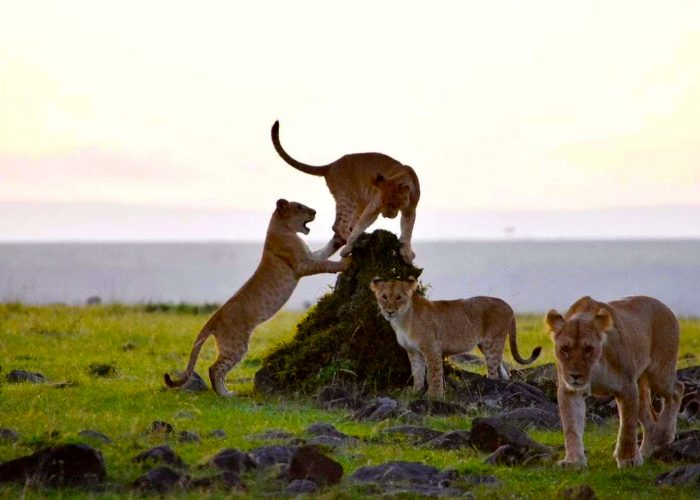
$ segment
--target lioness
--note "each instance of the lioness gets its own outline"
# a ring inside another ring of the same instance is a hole
[[[260,263],[254,273],[232,298],[219,308],[207,322],[195,340],[184,377],[176,382],[166,373],[163,378],[168,387],[183,386],[191,377],[201,348],[206,339],[212,335],[216,338],[218,358],[208,371],[212,387],[219,396],[229,397],[233,395],[225,386],[225,376],[246,353],[250,336],[254,328],[271,317],[286,303],[301,277],[314,274],[339,272],[347,269],[348,261],[335,262],[326,260],[329,255],[325,249],[312,253],[307,246],[296,233],[308,234],[310,230],[306,224],[314,220],[316,211],[300,203],[279,199],[270,221]]]
[[[332,253],[345,243],[340,256],[349,255],[357,238],[381,215],[388,218],[395,218],[401,211],[401,247],[400,252],[404,260],[410,264],[415,256],[411,246],[412,233],[415,221],[416,209],[420,196],[420,187],[417,175],[411,167],[402,164],[386,155],[378,153],[365,153],[345,155],[336,161],[324,166],[313,166],[302,163],[291,157],[283,148],[279,139],[279,122],[275,122],[271,131],[273,145],[283,160],[295,168],[305,173],[324,177],[328,187],[336,202],[336,216],[333,228],[335,235],[325,248]]]
[[[456,300],[431,301],[415,293],[418,284],[416,279],[385,281],[376,276],[370,284],[378,303],[381,314],[390,322],[399,343],[407,352],[411,366],[414,392],[423,389],[427,368],[429,397],[444,398],[443,356],[467,352],[478,346],[485,356],[489,378],[508,378],[502,359],[506,337],[509,338],[512,356],[520,364],[531,364],[539,355],[542,347],[535,347],[529,359],[523,359],[518,352],[516,339],[515,316],[510,306],[501,299],[489,297],[478,297]]]
[[[587,296],[574,303],[564,317],[553,309],[546,316],[546,322],[551,332],[554,343],[558,380],[558,403],[565,440],[566,453],[562,465],[587,466],[582,439],[585,419],[585,394],[615,395],[620,415],[620,429],[614,454],[618,467],[638,466],[659,447],[666,445],[674,439],[677,418],[684,390],[684,385],[676,380],[676,364],[679,342],[679,324],[670,309],[654,298],[639,296],[630,297],[608,303],[599,302]],[[651,392],[663,398],[663,410],[657,415],[652,406]],[[641,452],[637,445],[637,421],[642,423],[643,433]]]

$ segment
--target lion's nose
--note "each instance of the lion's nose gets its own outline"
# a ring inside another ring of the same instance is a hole
[[[571,376],[572,381],[576,382],[583,377],[583,375],[576,373],[570,373],[570,378]]]

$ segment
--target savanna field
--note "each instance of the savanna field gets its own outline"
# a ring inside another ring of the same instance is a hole
[[[253,392],[253,378],[265,354],[291,338],[303,312],[281,312],[254,332],[247,357],[230,374],[226,383],[238,396],[226,401],[209,390],[200,393],[166,390],[161,380],[164,372],[184,369],[193,338],[211,313],[191,308],[150,309],[142,306],[41,307],[8,304],[0,305],[0,426],[18,431],[20,439],[0,441],[0,463],[25,455],[47,446],[64,443],[87,443],[103,452],[107,471],[106,485],[88,495],[101,498],[142,497],[130,484],[153,465],[132,462],[134,456],[154,446],[166,443],[189,465],[188,475],[205,476],[208,470],[196,467],[225,447],[247,451],[260,446],[289,442],[289,437],[273,442],[260,434],[272,430],[282,430],[304,439],[306,427],[317,422],[327,423],[360,440],[342,448],[323,450],[343,466],[344,477],[338,485],[323,488],[317,495],[327,498],[363,498],[376,493],[364,486],[352,485],[347,479],[357,468],[397,460],[420,462],[443,469],[496,476],[500,483],[468,488],[478,498],[553,498],[566,488],[587,483],[599,498],[698,498],[700,489],[657,486],[654,478],[680,464],[647,460],[641,468],[618,470],[612,457],[617,431],[617,417],[600,426],[587,424],[585,436],[589,467],[584,471],[562,470],[554,462],[510,467],[484,464],[486,454],[470,448],[442,450],[412,444],[408,439],[387,438],[382,430],[405,423],[396,417],[376,422],[356,421],[347,410],[322,410],[315,402],[314,395],[263,396]],[[243,473],[246,490],[207,489],[175,490],[171,495],[184,498],[218,498],[230,495],[279,496],[286,486],[272,470]],[[536,364],[553,362],[552,346],[540,316],[519,316],[518,340],[521,353],[528,353],[538,344],[544,348]],[[700,364],[700,319],[681,319],[680,368]],[[30,488],[5,483],[0,485],[0,497],[84,497],[83,490]],[[446,417],[425,416],[416,424],[441,431],[469,430],[472,418],[484,415],[475,409],[472,414]],[[8,383],[7,374],[16,368],[41,373],[48,379],[43,383]],[[527,430],[529,437],[554,448],[564,445],[561,431]],[[205,344],[196,371],[204,376],[216,353],[212,339]],[[112,439],[110,444],[77,435],[86,428],[99,431]],[[166,421],[175,428],[172,434],[149,433],[153,421]],[[198,442],[181,442],[177,433],[191,430],[201,438]],[[396,391],[386,395],[406,402],[412,398],[407,391]],[[700,427],[696,422],[679,421],[678,431]],[[224,431],[225,437],[210,436],[214,430]],[[506,360],[514,365],[507,348]],[[482,373],[482,367],[467,367]]]

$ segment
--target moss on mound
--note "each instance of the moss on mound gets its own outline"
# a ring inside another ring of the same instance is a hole
[[[319,386],[335,382],[351,383],[371,392],[404,386],[410,382],[410,365],[405,351],[398,345],[392,328],[379,314],[375,298],[368,285],[375,275],[386,279],[404,279],[410,276],[418,277],[422,270],[405,263],[399,253],[400,243],[394,234],[383,229],[362,235],[355,244],[349,269],[340,275],[332,292],[322,297],[297,326],[294,338],[289,342],[267,356],[255,377],[255,389],[262,392],[287,391],[312,391]]]

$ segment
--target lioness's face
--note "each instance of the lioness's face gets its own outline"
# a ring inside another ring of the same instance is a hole
[[[384,281],[375,277],[370,284],[370,287],[374,293],[381,313],[387,320],[390,320],[402,317],[408,310],[411,305],[411,298],[417,286],[417,281],[412,277],[405,281],[403,280]]]
[[[381,198],[381,212],[384,217],[389,218],[394,218],[398,215],[399,211],[407,207],[410,203],[410,186],[402,180],[388,179],[379,176],[375,182],[375,186],[379,189]]]
[[[557,311],[550,311],[546,317],[546,321],[551,331],[555,347],[555,356],[564,382],[569,389],[577,391],[589,389],[592,370],[602,357],[605,338],[605,331],[612,326],[612,320],[607,311],[603,309],[594,317],[588,316],[573,317],[566,321]]]
[[[295,232],[300,232],[304,234],[309,234],[310,230],[307,226],[307,224],[315,219],[316,210],[297,202],[291,202],[283,199],[277,200],[277,208],[276,212],[278,216],[287,222],[288,226]]]

